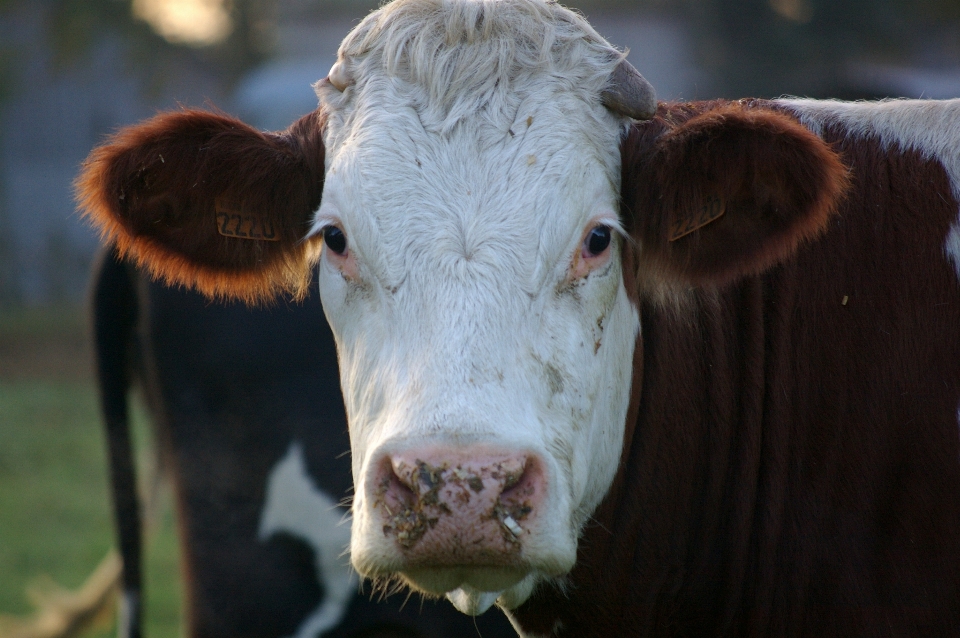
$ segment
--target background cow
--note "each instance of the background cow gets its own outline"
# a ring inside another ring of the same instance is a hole
[[[400,0],[371,15],[348,36],[327,79],[317,84],[320,108],[282,133],[263,135],[230,118],[195,111],[163,115],[121,133],[91,155],[79,182],[81,201],[91,219],[159,276],[215,294],[254,300],[305,287],[314,266],[337,347],[350,430],[355,490],[350,558],[361,573],[374,578],[398,574],[418,589],[446,596],[468,614],[499,604],[527,636],[878,636],[953,636],[960,625],[960,219],[960,101],[857,104],[799,101],[654,104],[652,88],[579,16],[549,2]]]
[[[124,613],[121,635],[139,636],[140,547],[141,525],[129,436],[127,397],[132,381],[141,382],[166,469],[174,484],[182,545],[188,635],[198,637],[341,636],[453,638],[480,635],[493,638],[515,634],[504,619],[491,614],[473,621],[443,603],[408,601],[403,593],[384,600],[362,587],[342,553],[349,542],[348,508],[337,505],[350,494],[349,449],[333,341],[315,293],[300,302],[253,310],[239,304],[212,304],[198,294],[150,282],[111,249],[104,254],[94,276],[93,308],[99,380],[108,439],[119,537],[124,561]]]

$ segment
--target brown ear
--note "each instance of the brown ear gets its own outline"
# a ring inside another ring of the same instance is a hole
[[[654,122],[635,124],[622,144],[622,216],[639,245],[638,268],[641,280],[657,277],[688,285],[720,284],[763,270],[791,256],[800,244],[822,233],[848,183],[848,171],[828,145],[787,114],[738,102],[694,105],[662,105]]]
[[[233,118],[197,109],[160,115],[119,132],[89,155],[75,183],[79,204],[84,213],[118,248],[165,282],[190,286],[212,297],[238,298],[253,303],[271,299],[279,292],[302,296],[309,282],[311,266],[319,251],[320,238],[304,240],[312,213],[320,204],[324,175],[323,123],[317,111],[304,117],[280,134],[261,133]]]

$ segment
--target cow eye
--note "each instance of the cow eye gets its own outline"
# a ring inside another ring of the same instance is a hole
[[[335,253],[342,256],[346,250],[347,246],[346,236],[340,228],[331,225],[324,228],[323,235],[325,244]]]
[[[605,251],[611,242],[612,236],[612,231],[609,226],[601,225],[597,225],[589,232],[584,240],[583,252],[585,257],[594,257],[599,255]]]

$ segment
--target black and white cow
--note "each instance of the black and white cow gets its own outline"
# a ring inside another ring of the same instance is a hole
[[[474,622],[448,606],[394,595],[381,602],[378,595],[361,594],[358,579],[343,554],[351,536],[346,507],[340,504],[351,492],[349,445],[332,338],[316,293],[297,303],[253,310],[239,304],[217,304],[191,292],[151,282],[110,250],[103,255],[93,279],[93,309],[98,373],[109,447],[116,515],[124,564],[124,591],[121,636],[140,636],[141,527],[129,433],[127,395],[134,380],[140,382],[175,493],[183,558],[187,635],[195,638],[352,637],[408,638],[501,637],[514,634],[505,619],[491,614]]]

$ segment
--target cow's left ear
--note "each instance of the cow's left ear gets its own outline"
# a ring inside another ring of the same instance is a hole
[[[627,228],[639,244],[638,267],[641,280],[652,277],[686,285],[723,284],[742,276],[757,273],[791,256],[802,242],[821,234],[846,188],[849,173],[835,152],[822,140],[785,113],[735,102],[708,106],[699,112],[693,106],[663,105],[654,121],[635,124],[622,144],[622,215]]]
[[[262,133],[227,115],[196,110],[186,110],[161,115],[122,130],[89,155],[75,184],[80,208],[108,240],[116,241],[119,250],[168,283],[190,286],[212,297],[238,298],[253,303],[269,300],[281,292],[301,296],[309,283],[311,266],[319,253],[320,238],[304,239],[313,213],[320,204],[324,175],[323,122],[318,111],[305,116],[281,133]]]

